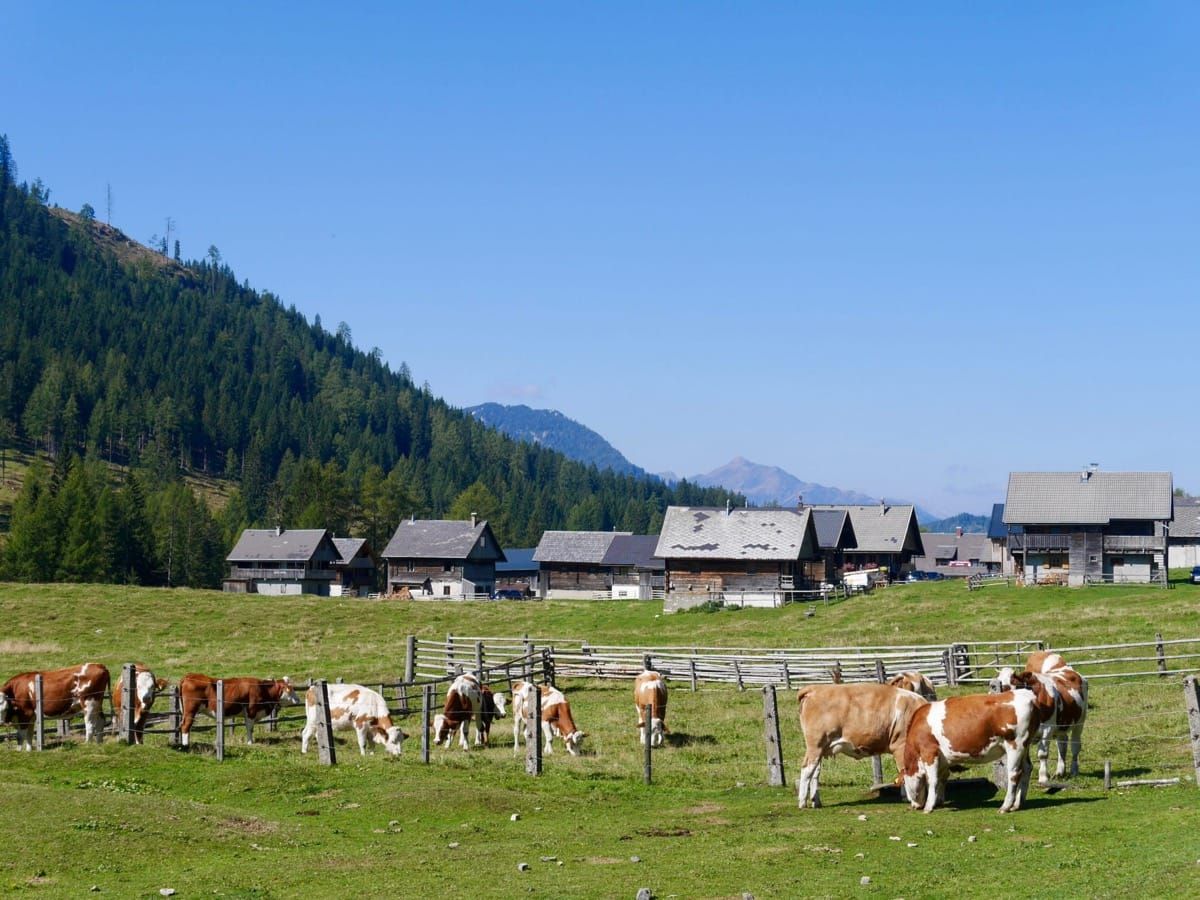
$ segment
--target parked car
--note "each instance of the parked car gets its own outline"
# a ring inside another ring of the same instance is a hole
[[[520,600],[524,599],[525,595],[523,591],[518,589],[499,589],[492,592],[491,599],[496,600]]]
[[[1191,571],[1191,582],[1194,584],[1200,584],[1200,566],[1194,566]]]

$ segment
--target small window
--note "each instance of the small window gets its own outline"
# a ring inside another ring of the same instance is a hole
[[[446,562],[443,566],[443,572],[448,573],[453,571],[453,567],[452,563]]]

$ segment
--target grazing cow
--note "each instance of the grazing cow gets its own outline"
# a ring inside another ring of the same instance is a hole
[[[1033,676],[1034,681],[1028,685],[1035,692],[1041,723],[1038,746],[1039,771],[1038,782],[1043,786],[1049,783],[1048,761],[1051,736],[1056,739],[1058,755],[1055,777],[1061,779],[1066,771],[1066,759],[1069,739],[1071,755],[1070,777],[1078,776],[1078,759],[1081,748],[1081,737],[1087,714],[1088,683],[1085,678],[1065,662],[1061,655],[1047,651],[1039,651],[1031,654],[1024,672]],[[1014,683],[1014,670],[1005,666],[989,684],[993,693],[1011,689]]]
[[[296,705],[300,702],[288,677],[280,679],[262,679],[250,677],[224,678],[224,714],[228,719],[240,714],[245,717],[247,744],[253,744],[253,724],[277,711],[280,705]],[[182,747],[188,747],[191,727],[198,713],[216,717],[216,680],[206,675],[193,673],[184,676],[179,684],[183,715],[181,726]]]
[[[433,727],[436,745],[444,744],[449,748],[453,732],[458,730],[460,738],[460,746],[465,750],[469,749],[468,737],[470,724],[474,721],[476,725],[475,744],[481,744],[480,725],[480,714],[482,703],[482,692],[479,680],[472,673],[464,673],[456,678],[448,688],[443,712],[435,717]]]
[[[158,693],[166,688],[168,681],[164,678],[157,678],[151,670],[143,664],[136,662],[134,680],[134,704],[133,739],[136,744],[143,744],[145,726]],[[120,723],[124,699],[123,673],[118,679],[112,693],[113,723]]]
[[[633,695],[638,715],[639,742],[643,744],[649,739],[652,747],[661,746],[667,729],[665,723],[668,695],[665,679],[657,671],[647,670],[636,676]],[[645,720],[645,706],[650,706],[651,720],[649,726],[649,738],[647,734],[647,724]]]
[[[378,692],[357,684],[327,684],[327,690],[331,725],[334,731],[355,729],[361,754],[366,756],[368,740],[381,745],[389,755],[401,755],[403,741],[407,736],[399,727],[393,724],[386,702]],[[317,686],[311,686],[306,693],[306,723],[301,736],[301,753],[307,753],[309,741],[318,729]]]
[[[586,733],[578,729],[572,717],[570,707],[562,692],[552,686],[544,684],[540,686],[541,704],[541,726],[545,740],[544,753],[551,754],[553,736],[561,736],[569,754],[579,756],[580,744]],[[520,737],[524,730],[524,723],[528,710],[533,706],[535,686],[530,682],[518,681],[513,684],[514,755],[518,754]]]
[[[913,808],[923,808],[929,814],[943,799],[950,766],[990,762],[1004,756],[1007,773],[1007,789],[1000,813],[1019,810],[1027,794],[1030,771],[1028,749],[1040,723],[1035,694],[1022,686],[1033,677],[1023,673],[1014,676],[1015,690],[1002,693],[955,697],[925,705],[917,709],[910,722],[901,769],[906,793]]]
[[[480,742],[485,746],[489,744],[491,727],[494,721],[506,717],[507,713],[507,706],[506,699],[503,693],[496,693],[486,684],[480,686],[481,700],[479,723],[479,732]]]
[[[39,673],[42,677],[42,706],[44,719],[66,719],[83,712],[85,723],[85,740],[101,743],[104,724],[102,705],[110,684],[110,674],[106,667],[97,663],[86,663],[82,666],[18,674],[9,679],[0,690],[0,723],[16,723],[20,748],[27,751],[32,751],[32,732],[36,717],[35,678]]]
[[[931,680],[923,674],[915,671],[907,671],[897,674],[886,683],[891,686],[916,693],[931,702],[937,699],[936,690]]]
[[[800,722],[805,735],[806,751],[798,784],[798,807],[820,807],[819,780],[822,760],[840,753],[858,759],[890,753],[900,768],[909,723],[916,710],[929,704],[927,700],[916,693],[885,684],[855,683],[804,686],[798,692]]]

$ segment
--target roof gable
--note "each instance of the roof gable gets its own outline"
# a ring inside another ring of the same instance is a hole
[[[1010,473],[1003,519],[1006,524],[1032,525],[1039,524],[1107,524],[1114,520],[1170,520],[1173,514],[1172,477],[1170,472],[1016,472]]]
[[[226,559],[229,562],[290,561],[295,562],[308,562],[318,558],[336,560],[340,557],[327,529],[245,529]]]
[[[914,506],[910,504],[889,505],[877,504],[873,505],[828,505],[812,507],[816,513],[825,510],[842,510],[848,514],[857,546],[844,548],[855,552],[872,553],[921,552],[922,544]]]
[[[613,539],[604,557],[601,561],[601,565],[616,567],[632,567],[642,569],[664,569],[664,562],[655,556],[658,540],[658,535],[645,535],[617,534]]]
[[[1200,537],[1200,501],[1190,500],[1176,500],[1174,506],[1174,518],[1170,526],[1169,535],[1172,538]]]
[[[812,511],[819,547],[824,550],[852,549],[856,547],[856,538],[848,512],[844,509],[824,508]]]
[[[506,560],[503,551],[486,521],[473,522],[454,520],[421,520],[411,519],[400,522],[382,555],[385,559],[451,559],[484,562]]]
[[[619,536],[629,536],[631,532],[595,531],[545,531],[536,549],[533,558],[536,562],[595,564],[601,564],[614,539]]]
[[[682,507],[668,507],[654,556],[664,559],[718,559],[794,561],[815,556],[817,548],[817,534],[810,509],[767,509],[745,508],[733,509]]]

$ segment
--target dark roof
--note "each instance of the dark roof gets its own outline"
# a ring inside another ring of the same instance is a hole
[[[348,562],[360,553],[364,547],[366,543],[365,539],[355,538],[338,538],[334,537],[333,542],[339,553],[343,562]]]
[[[496,563],[496,574],[522,572],[536,572],[540,571],[540,564],[533,559],[535,548],[505,549],[506,561]]]
[[[658,540],[658,535],[642,535],[620,534],[614,537],[604,557],[601,561],[601,565],[619,567],[632,567],[642,569],[661,570],[665,568],[665,561],[654,556]]]
[[[323,541],[329,541],[328,531],[324,529],[295,529],[291,530],[261,529],[245,529],[226,559],[230,562],[281,561],[299,561],[306,562],[312,559]],[[336,555],[336,548],[331,548]]]
[[[853,527],[850,521],[848,510],[843,509],[813,509],[813,518],[818,540],[818,546],[823,550],[831,550],[851,548],[855,547],[856,543]]]
[[[1200,502],[1193,500],[1185,500],[1181,499],[1175,501],[1174,512],[1174,519],[1170,526],[1169,537],[1174,538],[1200,537]]]
[[[1038,525],[1057,524],[1107,524],[1113,520],[1147,520],[1168,521],[1172,518],[1173,480],[1170,472],[1110,472],[1087,470],[1083,472],[1010,472],[1004,515],[1006,524]]]
[[[1003,520],[1004,508],[1004,503],[995,503],[993,506],[991,517],[987,531],[987,535],[990,539],[997,540],[1003,540],[1007,538],[1008,530]]]
[[[888,505],[883,504],[861,505],[833,505],[810,506],[814,513],[836,510],[848,512],[855,539],[855,546],[847,549],[862,553],[897,553],[905,550],[917,553],[921,551],[920,535],[914,504]]]
[[[545,531],[535,551],[534,559],[540,562],[591,564],[596,565],[601,563],[613,540],[619,534],[629,535],[629,532],[620,533],[609,531]]]
[[[479,521],[474,525],[470,521],[448,520],[414,520],[402,520],[381,556],[388,559],[468,559],[504,561],[506,558],[486,521]]]

